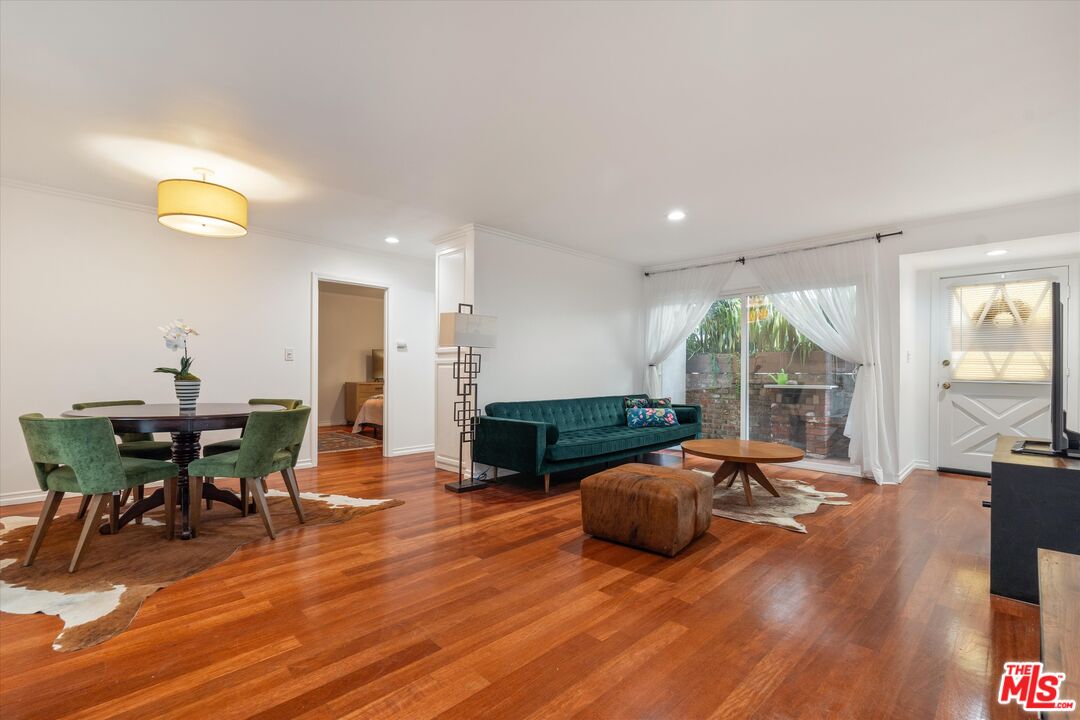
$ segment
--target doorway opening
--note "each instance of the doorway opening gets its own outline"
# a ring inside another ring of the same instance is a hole
[[[939,469],[979,476],[988,474],[999,438],[1049,437],[1049,364],[1049,282],[1062,283],[1065,318],[1064,356],[1066,371],[1064,404],[1071,417],[1080,405],[1080,333],[1075,332],[1080,311],[1080,264],[1074,249],[1080,246],[1080,234],[1064,234],[923,251],[899,256],[898,439],[901,478],[918,469]]]
[[[317,453],[363,452],[384,454],[387,381],[385,354],[386,320],[386,288],[317,278],[317,312],[315,388],[318,429]]]

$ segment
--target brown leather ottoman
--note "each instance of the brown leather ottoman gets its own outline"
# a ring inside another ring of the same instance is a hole
[[[709,528],[712,516],[713,481],[710,476],[682,469],[644,464],[631,463],[603,471],[583,479],[580,486],[583,530],[590,535],[673,557]]]

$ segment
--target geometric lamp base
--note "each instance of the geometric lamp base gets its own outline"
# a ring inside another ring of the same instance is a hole
[[[445,484],[445,488],[450,491],[457,493],[463,493],[486,488],[488,485],[486,482],[473,479],[461,480]]]

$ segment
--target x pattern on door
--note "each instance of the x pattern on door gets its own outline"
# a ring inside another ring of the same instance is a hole
[[[952,426],[949,441],[954,452],[992,456],[998,436],[1026,436],[1039,435],[1042,428],[1037,423],[1044,422],[1049,409],[1049,399],[1045,397],[1012,397],[997,395],[989,395],[980,397],[976,394],[951,394],[948,399],[952,406],[951,410]]]

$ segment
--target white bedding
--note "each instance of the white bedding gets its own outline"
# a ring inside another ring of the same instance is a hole
[[[382,394],[365,400],[358,413],[353,426],[352,433],[359,433],[363,425],[372,425],[383,426],[384,400]]]

